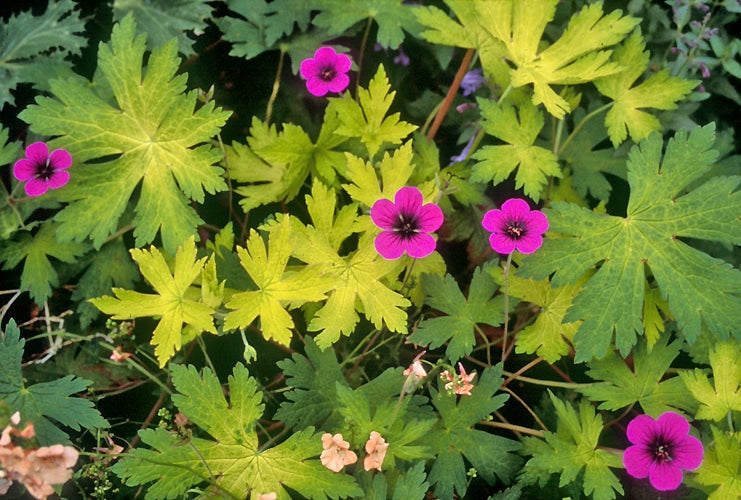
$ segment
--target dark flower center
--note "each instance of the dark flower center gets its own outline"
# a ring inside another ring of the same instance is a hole
[[[335,77],[336,73],[335,69],[332,67],[328,66],[321,69],[319,76],[322,81],[328,82],[332,81]]]
[[[523,237],[526,233],[526,229],[523,224],[519,221],[511,221],[513,222],[508,222],[504,229],[504,234],[509,238],[513,240],[517,240]]]
[[[36,177],[43,180],[47,180],[53,176],[55,169],[51,166],[48,160],[46,162],[40,163],[36,165]]]
[[[671,450],[671,445],[659,442],[654,444],[654,455],[656,460],[662,463],[672,461]]]
[[[403,214],[399,213],[398,219],[394,225],[394,231],[400,233],[402,238],[407,238],[411,237],[418,232],[418,221],[414,215]]]

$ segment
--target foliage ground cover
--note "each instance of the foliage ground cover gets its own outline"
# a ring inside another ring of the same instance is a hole
[[[1,7],[0,31],[0,493],[20,498],[450,499],[581,498],[741,498],[741,252],[741,158],[737,142],[741,43],[731,31],[741,12],[738,0],[590,0],[106,0],[34,0]]]

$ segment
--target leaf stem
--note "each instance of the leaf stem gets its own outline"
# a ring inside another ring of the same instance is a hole
[[[266,110],[265,120],[265,124],[268,125],[271,120],[274,102],[276,98],[280,87],[283,64],[284,62],[285,52],[281,47],[277,70],[270,97],[269,98]],[[221,143],[221,139],[219,136],[219,140]]]
[[[373,18],[369,16],[368,18],[362,40],[358,57],[358,70],[356,80],[355,97],[355,101],[358,102],[359,96],[359,92],[362,69],[366,46]]]
[[[536,385],[539,385],[551,387],[556,387],[570,389],[576,389],[589,387],[595,385],[591,383],[581,383],[565,382],[537,379],[523,376],[519,376],[507,371],[502,371],[503,374],[509,377],[514,375],[514,379],[519,381]]]
[[[451,105],[460,86],[462,80],[470,65],[475,53],[475,49],[468,49],[465,54],[454,79],[440,109],[434,120],[430,129],[427,134],[427,139],[432,140],[439,129]]]
[[[491,421],[480,421],[478,424],[486,426],[511,430],[516,433],[526,434],[542,438],[544,437],[544,433],[540,431],[517,425],[508,423],[497,422]]]
[[[509,272],[511,265],[513,252],[508,255],[503,272],[504,294],[504,319],[503,330],[502,353],[502,362],[504,365],[507,355],[507,338],[508,334],[509,312]]]
[[[560,157],[564,150],[566,150],[571,143],[574,138],[579,132],[586,124],[590,120],[599,114],[608,110],[614,105],[614,102],[611,102],[598,108],[586,115],[570,134],[564,142],[562,146],[557,151],[554,147],[554,153]]]

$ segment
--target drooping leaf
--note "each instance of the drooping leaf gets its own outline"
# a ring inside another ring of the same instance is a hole
[[[348,137],[356,137],[365,145],[369,156],[372,160],[383,144],[400,144],[408,135],[414,131],[417,127],[400,119],[400,113],[387,114],[396,93],[395,91],[388,92],[391,88],[384,68],[381,64],[367,89],[362,88],[358,90],[358,103],[348,93],[338,98],[330,98],[330,103],[338,114],[341,124],[336,130],[336,134]]]
[[[581,282],[554,288],[548,280],[539,281],[523,279],[511,274],[510,278],[509,293],[513,296],[542,307],[534,323],[526,327],[517,334],[516,343],[516,352],[529,354],[536,353],[550,363],[554,363],[570,351],[574,336],[580,325],[580,321],[572,322],[564,322],[563,318],[582,286]]]
[[[231,311],[225,318],[224,329],[246,328],[259,316],[262,335],[267,339],[272,339],[284,345],[289,345],[292,335],[291,329],[294,323],[287,309],[296,308],[308,302],[319,301],[327,297],[326,293],[331,285],[326,278],[321,276],[319,266],[306,266],[298,272],[286,275],[286,265],[293,249],[291,238],[291,221],[288,215],[270,231],[267,249],[257,230],[251,230],[246,249],[238,246],[237,251],[242,266],[253,280],[258,289],[235,293],[226,305]]]
[[[0,79],[3,83],[0,87],[0,109],[7,103],[13,103],[11,90],[15,89],[18,83],[29,82],[46,91],[48,79],[58,76],[71,74],[71,65],[63,60],[68,55],[77,53],[85,44],[84,37],[74,34],[84,32],[84,24],[72,0],[55,0],[50,2],[43,14],[34,17],[30,10],[11,17],[6,21],[0,21]]]
[[[46,221],[33,236],[27,231],[19,232],[10,240],[3,241],[0,245],[0,262],[4,262],[3,269],[8,270],[17,266],[21,261],[25,261],[21,275],[21,289],[29,291],[31,297],[36,303],[41,304],[51,296],[53,287],[59,286],[59,277],[48,257],[53,257],[63,262],[73,262],[84,253],[87,248],[84,244],[72,242],[59,243],[55,236],[58,225]]]
[[[471,180],[478,182],[493,182],[495,186],[507,179],[513,170],[518,168],[515,176],[516,188],[524,188],[524,192],[534,200],[538,201],[547,182],[548,176],[561,177],[561,171],[555,155],[548,149],[533,144],[544,125],[544,118],[534,105],[525,102],[515,111],[514,107],[508,104],[500,105],[492,101],[479,99],[483,119],[482,126],[487,133],[504,141],[505,145],[488,145],[483,147],[472,156],[480,161],[473,166]]]
[[[616,499],[616,493],[624,494],[622,485],[610,468],[622,466],[621,457],[605,450],[597,449],[598,441],[603,428],[602,416],[595,414],[594,407],[584,400],[579,404],[578,412],[567,403],[561,401],[548,391],[550,398],[556,410],[558,421],[558,427],[555,433],[548,431],[544,432],[545,441],[531,437],[524,438],[524,448],[526,453],[533,456],[524,466],[521,478],[527,485],[539,481],[542,487],[550,474],[560,474],[559,487],[565,486],[574,482],[583,470],[583,493],[602,499]]]
[[[335,36],[344,34],[346,30],[359,22],[370,18],[377,22],[378,27],[376,41],[384,47],[397,48],[404,40],[404,30],[416,35],[418,28],[418,24],[414,15],[415,6],[406,4],[401,0],[354,0],[349,2],[345,0],[314,0],[313,7],[319,9],[320,13],[313,19],[312,24],[327,30],[329,34]]]
[[[708,495],[708,500],[723,500],[731,498],[737,498],[741,496],[741,433],[737,432],[731,435],[720,430],[714,426],[711,426],[713,438],[711,448],[706,446],[702,465],[697,471],[695,480],[700,484],[706,486],[718,486]]]
[[[138,447],[116,463],[111,469],[130,486],[147,485],[145,498],[151,500],[183,497],[188,489],[200,484],[208,484],[206,491],[212,494],[240,498],[275,492],[278,499],[287,500],[292,498],[286,488],[312,499],[341,498],[363,493],[348,474],[336,474],[323,466],[318,459],[322,449],[321,437],[310,427],[300,430],[283,442],[266,449],[261,448],[255,426],[263,411],[262,393],[257,390],[257,383],[242,364],[237,364],[229,378],[229,401],[225,400],[224,392],[216,376],[206,367],[200,374],[193,366],[172,366],[173,383],[179,394],[173,395],[173,402],[186,417],[210,436],[210,438],[191,437],[184,441],[176,434],[162,428],[140,431],[141,441],[152,449]]]
[[[194,41],[188,36],[188,32],[202,33],[207,26],[206,19],[211,13],[211,7],[205,2],[209,0],[113,0],[113,17],[115,22],[122,20],[125,16],[131,13],[142,32],[149,34],[147,46],[150,50],[165,44],[174,37],[178,39],[179,52],[188,56],[194,53],[192,46]]]
[[[586,82],[618,72],[622,67],[609,60],[613,51],[608,48],[618,43],[638,24],[639,20],[626,16],[618,9],[604,16],[601,1],[588,5],[572,17],[561,37],[550,45],[543,43],[541,39],[547,24],[553,19],[558,0],[504,0],[493,2],[468,2],[464,0],[446,0],[464,25],[453,22],[439,9],[430,8],[419,13],[420,22],[436,30],[422,33],[424,37],[433,42],[482,49],[482,66],[499,85],[511,83],[514,88],[533,84],[532,102],[536,105],[543,102],[548,112],[560,119],[572,109],[566,99],[555,92],[551,85],[571,85]],[[514,68],[509,69],[503,59],[509,61]]]
[[[43,447],[67,442],[70,436],[58,426],[68,427],[76,431],[82,429],[108,428],[109,424],[94,407],[92,402],[72,395],[85,391],[92,382],[70,375],[48,382],[43,382],[32,385],[26,385],[21,368],[25,339],[20,339],[20,331],[16,325],[15,320],[11,318],[6,325],[4,333],[0,338],[0,399],[9,407],[11,412],[20,411],[22,420],[34,423],[35,437]]]
[[[447,343],[446,355],[451,364],[471,353],[477,338],[476,330],[479,323],[497,326],[501,324],[503,319],[503,296],[491,298],[496,290],[495,284],[489,275],[477,268],[473,276],[468,293],[468,299],[464,296],[454,278],[449,274],[444,277],[433,274],[422,275],[422,287],[427,297],[425,303],[435,309],[445,313],[445,316],[434,316],[426,318],[418,324],[417,329],[409,336],[409,341],[434,349]]]
[[[174,271],[170,271],[163,255],[153,245],[149,250],[133,249],[129,252],[139,267],[141,273],[158,294],[146,294],[119,288],[113,288],[114,297],[108,296],[98,297],[90,301],[104,313],[112,315],[113,319],[123,320],[149,316],[161,318],[153,333],[150,343],[155,346],[155,354],[161,368],[181,348],[183,341],[183,324],[191,325],[198,333],[205,331],[216,334],[212,316],[214,309],[202,301],[200,293],[189,287],[201,275],[207,257],[196,260],[196,250],[194,238],[190,237],[178,250],[175,256]]]
[[[498,363],[495,367],[485,369],[475,382],[470,396],[463,396],[459,399],[443,390],[439,392],[431,389],[431,399],[440,416],[440,422],[428,435],[427,444],[432,447],[437,456],[428,476],[428,480],[434,487],[435,495],[444,499],[452,499],[455,492],[464,497],[468,482],[464,457],[470,462],[480,476],[489,483],[493,485],[497,477],[504,482],[508,482],[521,465],[521,459],[512,453],[520,448],[519,443],[493,434],[475,429],[475,425],[502,406],[509,396],[502,394],[494,396],[502,381],[501,375],[502,365]]]
[[[575,336],[576,360],[584,361],[607,353],[613,333],[617,347],[625,356],[635,343],[637,334],[643,333],[642,316],[646,280],[644,266],[649,268],[680,329],[691,343],[705,326],[721,339],[740,332],[734,319],[741,314],[741,273],[727,264],[687,245],[678,238],[685,237],[739,244],[741,240],[741,196],[736,188],[741,181],[741,177],[713,177],[685,195],[686,187],[707,172],[716,156],[711,148],[713,141],[713,125],[687,132],[680,131],[668,143],[662,159],[662,140],[656,133],[631,150],[628,161],[628,179],[631,191],[626,217],[602,215],[567,203],[553,203],[553,209],[546,210],[551,231],[565,236],[561,238],[548,238],[536,255],[524,259],[520,269],[521,275],[541,279],[555,272],[552,282],[556,287],[575,282],[592,266],[601,263],[601,267],[586,283],[564,318],[568,321],[585,320]]]
[[[645,45],[639,31],[635,31],[623,44],[614,50],[614,60],[624,68],[622,71],[596,80],[595,85],[602,94],[614,100],[613,105],[608,111],[605,117],[605,122],[612,144],[616,147],[626,139],[629,133],[632,140],[637,142],[645,138],[652,132],[662,130],[658,118],[640,109],[650,108],[664,110],[675,109],[677,103],[696,87],[699,82],[670,76],[668,68],[653,74],[639,85],[630,88],[647,69],[649,62],[649,52],[644,50]]]
[[[739,388],[741,384],[741,348],[737,342],[725,342],[715,346],[710,351],[710,363],[713,374],[713,383],[711,384],[707,374],[698,368],[693,371],[681,371],[680,376],[686,388],[700,404],[700,408],[695,416],[697,419],[719,421],[726,418],[729,412],[736,411],[741,411],[741,392]]]
[[[118,221],[135,189],[142,183],[136,210],[134,237],[138,246],[151,242],[160,230],[165,250],[171,254],[194,233],[201,220],[190,205],[190,201],[203,202],[205,194],[226,189],[221,168],[214,165],[221,158],[218,150],[204,143],[219,132],[230,113],[215,109],[212,101],[196,110],[197,90],[185,93],[187,75],[174,76],[180,63],[175,40],[154,50],[148,60],[146,74],[142,77],[142,60],[145,49],[145,35],[135,36],[136,24],[130,14],[122,22],[114,26],[110,44],[101,44],[98,55],[99,72],[92,84],[80,78],[53,81],[51,87],[52,97],[40,97],[20,114],[35,133],[58,137],[49,143],[51,148],[69,149],[76,163],[71,181],[59,196],[70,202],[55,218],[62,223],[58,231],[59,239],[81,241],[89,236],[98,248],[117,227]]]
[[[614,352],[610,352],[603,358],[588,363],[589,369],[587,373],[591,378],[601,382],[577,389],[592,401],[600,403],[598,410],[618,410],[637,403],[641,405],[644,413],[656,417],[665,412],[680,409],[689,410],[696,406],[680,377],[671,377],[664,380],[666,372],[680,351],[681,343],[677,341],[667,345],[666,336],[650,349],[642,342],[637,345],[633,351],[633,370],[628,366],[625,361]]]

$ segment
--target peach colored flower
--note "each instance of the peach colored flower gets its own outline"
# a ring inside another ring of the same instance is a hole
[[[342,435],[338,433],[333,436],[329,433],[322,434],[322,442],[324,450],[321,454],[320,458],[322,465],[335,472],[339,472],[345,465],[349,465],[357,462],[357,456],[354,452],[349,450],[349,442],[343,440]]]
[[[65,483],[72,475],[72,468],[77,461],[79,454],[74,448],[59,444],[35,449],[24,449],[17,446],[6,446],[0,447],[0,465],[4,470],[8,481],[16,480],[24,484],[31,495],[38,499],[44,499],[55,493],[52,485]]]
[[[258,500],[276,500],[278,495],[274,492],[269,492],[271,493],[262,494],[258,495]]]
[[[426,378],[427,374],[421,362],[416,359],[408,368],[404,370],[403,375],[408,376],[413,373],[417,378],[421,379]]]
[[[462,364],[459,362],[459,374],[457,375],[452,374],[447,370],[443,371],[440,376],[442,380],[449,381],[445,384],[445,388],[449,393],[459,395],[471,395],[471,390],[474,387],[472,382],[477,372],[467,374]]]
[[[114,361],[119,362],[124,360],[132,356],[134,354],[126,352],[122,352],[122,346],[117,346],[112,352],[110,356],[110,360],[111,359]]]
[[[380,471],[389,445],[381,435],[377,431],[372,431],[368,440],[365,446],[365,449],[368,454],[364,460],[364,468],[367,472],[374,468]]]

